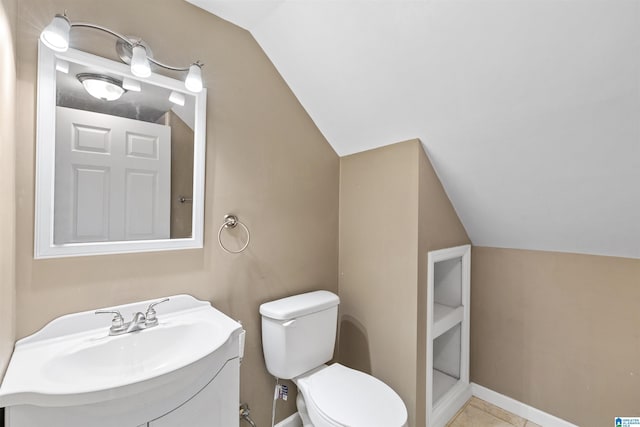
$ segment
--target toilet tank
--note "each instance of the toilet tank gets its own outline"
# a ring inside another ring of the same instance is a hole
[[[263,350],[267,369],[273,376],[283,379],[292,379],[331,360],[333,355],[336,337],[337,316],[339,300],[338,296],[328,291],[316,291],[285,298],[265,303],[260,306],[260,313],[262,317],[262,334]]]

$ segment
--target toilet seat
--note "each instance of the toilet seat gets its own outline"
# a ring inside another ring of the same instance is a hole
[[[407,412],[402,400],[391,388],[381,381],[369,375],[336,363],[311,372],[296,379],[297,384],[303,395],[310,415],[315,424],[340,427],[401,427],[407,424]],[[322,423],[317,422],[317,418],[322,418]]]

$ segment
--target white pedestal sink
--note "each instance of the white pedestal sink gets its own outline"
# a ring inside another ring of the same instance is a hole
[[[187,295],[171,296],[169,301],[158,308],[159,325],[148,329],[116,336],[109,336],[109,318],[95,315],[93,311],[70,314],[56,319],[34,334],[18,341],[0,389],[0,406],[6,406],[6,427],[86,427],[136,427],[140,426],[161,427],[238,426],[239,363],[242,352],[244,332],[241,325],[206,303]],[[120,311],[127,320],[136,312],[144,312],[151,300],[110,308]]]

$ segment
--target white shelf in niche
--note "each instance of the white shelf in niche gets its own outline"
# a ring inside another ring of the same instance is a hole
[[[444,333],[456,325],[464,320],[464,306],[452,307],[442,304],[434,303],[433,339],[437,338]]]
[[[459,379],[445,373],[437,369],[433,369],[433,400],[434,404],[438,403],[442,397],[458,383]]]

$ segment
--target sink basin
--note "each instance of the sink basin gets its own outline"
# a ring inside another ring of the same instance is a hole
[[[209,333],[209,326],[201,323],[189,324],[161,324],[157,327],[134,333],[100,339],[82,340],[75,345],[69,346],[59,353],[52,356],[43,366],[43,374],[48,380],[63,384],[77,384],[79,378],[96,383],[100,382],[105,385],[119,386],[118,382],[124,378],[131,379],[144,379],[162,374],[185,365],[204,356],[208,350],[202,345]]]
[[[54,407],[83,405],[122,399],[136,395],[151,399],[155,392],[165,394],[189,394],[185,390],[193,385],[200,388],[226,361],[242,352],[236,346],[225,345],[243,333],[241,325],[206,303],[187,295],[177,295],[157,308],[159,325],[148,329],[116,336],[109,336],[110,317],[96,316],[93,311],[70,314],[54,320],[37,333],[18,341],[0,389],[0,407],[16,405],[33,405]],[[127,321],[136,312],[144,312],[152,300],[109,308],[121,311]]]

